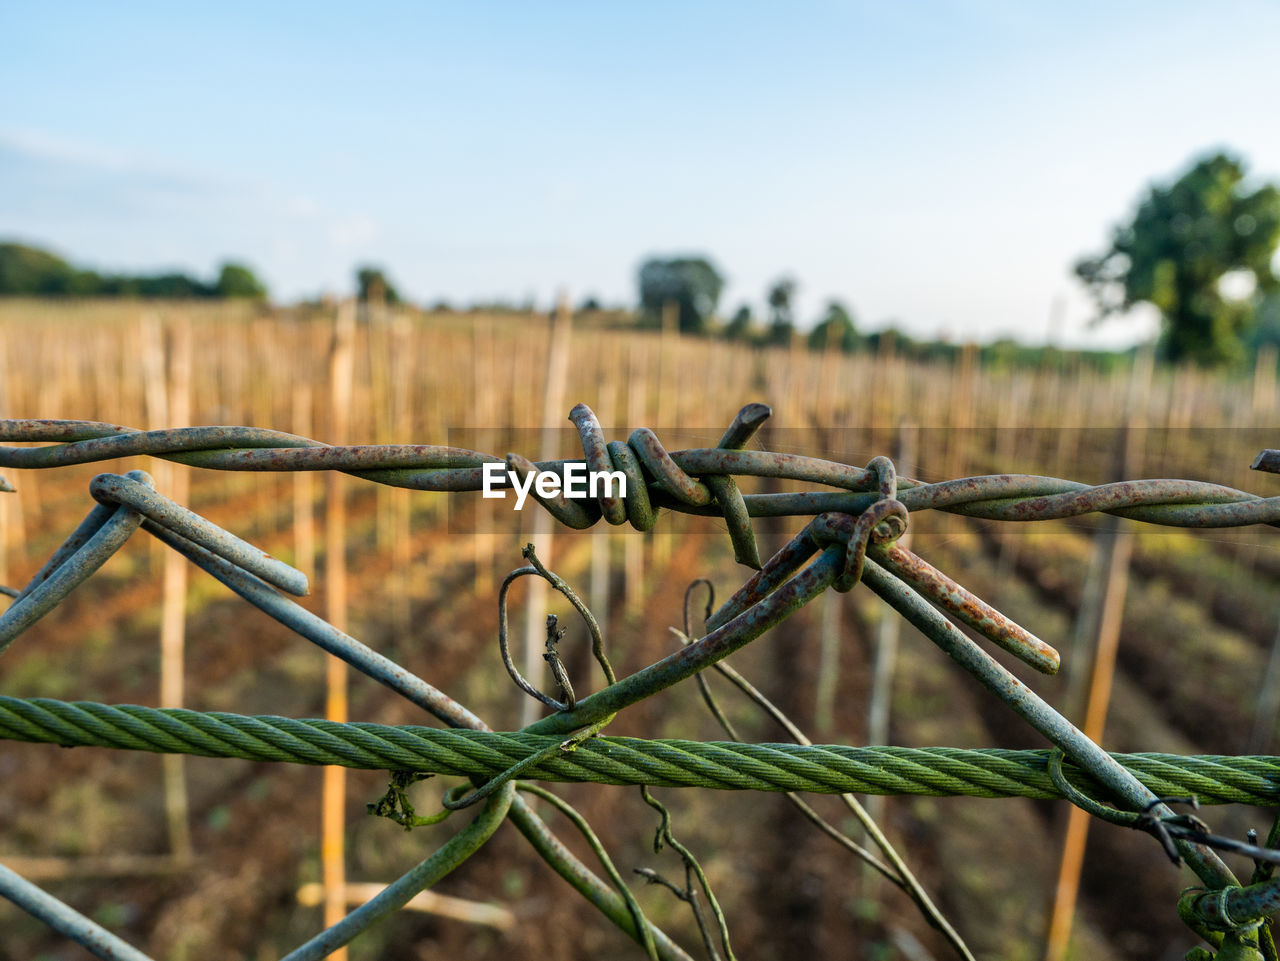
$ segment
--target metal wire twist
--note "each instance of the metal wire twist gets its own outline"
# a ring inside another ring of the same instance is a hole
[[[555,736],[293,718],[0,696],[0,738],[73,747],[86,746],[376,770],[397,770],[488,779],[541,754],[537,763],[523,770],[523,777],[557,782],[760,791],[940,796],[1063,798],[1049,770],[1050,751],[927,747],[816,745],[596,737],[583,741],[571,754],[557,751],[564,739]],[[1270,807],[1280,802],[1280,758],[1135,753],[1110,755],[1158,795],[1195,794],[1204,805],[1239,803]],[[1101,786],[1078,767],[1067,767],[1064,777],[1078,789],[1097,794]]]
[[[481,491],[484,464],[502,464],[522,477],[532,470],[561,474],[570,463],[620,471],[628,477],[627,496],[603,495],[597,498],[544,497],[533,490],[530,494],[562,523],[581,530],[600,519],[648,531],[656,521],[655,507],[724,518],[744,563],[757,567],[750,517],[809,516],[835,511],[858,515],[882,496],[878,470],[788,453],[741,449],[770,415],[768,406],[750,403],[737,414],[718,447],[668,451],[647,427],[634,430],[626,443],[607,442],[591,409],[579,404],[571,415],[582,439],[585,460],[530,461],[515,453],[504,457],[456,447],[429,445],[376,445],[334,446],[288,433],[249,427],[212,426],[149,431],[98,422],[65,420],[0,420],[0,441],[50,442],[44,447],[0,447],[0,468],[50,468],[146,454],[205,469],[265,471],[338,470],[383,484],[425,491]],[[1189,480],[1156,479],[1125,481],[1095,486],[1039,475],[997,474],[930,483],[898,476],[896,497],[907,511],[935,509],[982,518],[1017,521],[1047,520],[1101,512],[1169,526],[1223,527],[1280,523],[1280,497],[1266,498],[1224,486]],[[745,476],[771,477],[811,483],[832,489],[777,494],[741,494],[722,487],[719,495],[706,482]],[[1253,466],[1268,470],[1264,452]]]

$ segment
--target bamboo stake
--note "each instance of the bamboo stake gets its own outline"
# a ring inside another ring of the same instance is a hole
[[[996,431],[997,470],[1012,472],[1017,448],[1018,434],[1017,421],[1019,412],[1025,410],[1028,398],[1021,393],[1019,381],[1011,380],[1003,396],[999,409]],[[999,537],[1000,545],[997,563],[996,583],[1001,585],[1013,583],[1012,573],[1017,563],[1018,548],[1023,537],[1023,530],[1010,524],[1001,525]],[[1003,603],[1003,598],[997,598],[993,603]]]
[[[1074,476],[1074,468],[1078,461],[1079,439],[1084,413],[1083,398],[1081,394],[1084,384],[1084,374],[1077,361],[1073,367],[1068,367],[1062,376],[1053,381],[1056,386],[1053,409],[1057,412],[1059,428],[1057,434],[1056,466],[1059,476]],[[1068,392],[1074,386],[1074,397]]]
[[[1117,656],[1134,536],[1129,522],[1112,515],[1105,515],[1095,560],[1106,572],[1097,619],[1097,640],[1082,727],[1084,735],[1099,744],[1104,733]],[[1068,948],[1086,847],[1090,816],[1082,809],[1073,806],[1069,809],[1062,856],[1051,910],[1044,961],[1062,961]],[[1129,383],[1126,406],[1132,425],[1124,428],[1119,437],[1116,475],[1123,478],[1141,469],[1145,400],[1150,388],[1154,359],[1149,349],[1138,353]],[[1080,619],[1093,614],[1082,609]]]
[[[391,488],[391,503],[394,535],[392,552],[393,568],[392,623],[401,637],[409,631],[412,611],[410,600],[412,581],[412,536],[411,491],[401,488]],[[408,347],[410,330],[408,318],[402,313],[397,313],[391,322],[393,387],[392,442],[412,436],[412,408],[408,397],[413,373]]]
[[[949,414],[950,420],[945,477],[963,477],[966,466],[966,447],[972,441],[974,383],[977,364],[977,349],[975,344],[967,343],[963,347],[953,369]]]
[[[169,422],[167,382],[163,329],[156,315],[147,312],[140,320],[137,331],[139,359],[142,368],[141,393],[145,422],[149,428],[158,429],[172,426]],[[149,466],[158,490],[169,492],[173,463],[155,458]],[[157,539],[151,539],[148,560],[149,571],[164,567],[172,551],[167,550]]]
[[[272,406],[272,378],[269,373],[272,359],[282,355],[275,342],[275,327],[266,317],[258,317],[245,321],[228,321],[237,323],[245,329],[249,342],[258,349],[251,354],[246,353],[249,362],[241,361],[250,373],[249,383],[245,386],[249,389],[252,416],[250,422],[256,426],[270,428],[274,422]],[[280,497],[278,475],[268,474],[256,482],[257,516],[271,518]]]
[[[401,910],[409,910],[432,914],[468,923],[492,927],[503,932],[513,930],[517,921],[516,916],[509,908],[448,896],[428,889],[420,892],[403,905]],[[361,905],[371,900],[384,890],[384,885],[375,883],[355,883],[347,885],[347,903],[353,905]],[[322,885],[314,883],[308,883],[301,886],[297,893],[297,901],[304,906],[315,906],[321,903],[323,896]]]
[[[36,382],[35,410],[45,417],[58,417],[64,394],[63,378],[67,376],[65,356],[44,350],[34,368],[45,374]],[[16,510],[19,521],[28,517],[39,520],[42,510],[41,493],[44,483],[43,478],[38,479],[39,471],[32,471],[23,476],[20,484],[16,483],[18,504]],[[0,384],[7,384],[11,376],[5,362],[4,338],[0,335]],[[0,415],[7,417],[13,416],[15,398],[0,396]],[[0,521],[6,532],[10,528]],[[7,391],[7,387],[0,386],[0,391]],[[32,345],[33,352],[39,349],[36,345]]]
[[[663,304],[661,315],[661,326],[658,379],[658,429],[670,428],[674,426],[676,396],[678,392],[676,373],[677,355],[680,347],[679,308],[675,301],[668,301]]]
[[[295,566],[310,577],[314,576],[316,560],[316,536],[314,512],[315,488],[314,473],[310,471],[296,471],[292,473],[293,490]],[[295,434],[306,437],[312,436],[313,428],[312,408],[313,396],[311,385],[303,380],[293,386],[291,427]]]
[[[651,531],[643,534],[632,530],[624,539],[624,605],[627,618],[637,616],[642,612],[644,597],[644,549],[647,541],[656,535]],[[646,383],[644,372],[647,366],[648,345],[642,342],[636,344],[629,357],[626,416],[628,428],[634,429],[644,425],[646,414]]]
[[[590,555],[589,606],[600,624],[607,624],[609,605],[609,593],[611,566],[611,547],[614,539],[611,527],[606,523],[598,524],[590,537],[591,551]],[[602,425],[607,432],[616,419],[616,389],[612,381],[602,383],[595,410]],[[614,369],[621,369],[621,354],[614,354]],[[598,347],[592,356],[601,356]]]
[[[894,676],[902,620],[885,609],[877,625],[871,689],[869,698],[866,743],[871,744],[888,744],[889,738]],[[917,444],[916,426],[905,421],[900,425],[897,448],[897,466],[900,474],[911,477],[914,473]],[[869,817],[878,823],[883,822],[886,799],[882,796],[868,796],[864,805]],[[911,533],[909,529],[898,541],[904,549],[910,547]]]
[[[567,414],[564,403],[565,382],[567,378],[572,322],[567,293],[562,292],[552,317],[547,360],[540,452],[540,460],[550,460],[558,456],[558,424]],[[530,578],[525,620],[523,666],[524,676],[536,687],[541,687],[545,664],[542,658],[542,641],[544,637],[547,599],[547,583],[541,578]],[[543,564],[551,565],[553,537],[552,518],[546,511],[535,507],[532,541]],[[530,697],[522,701],[519,726],[524,727],[533,722],[538,715],[539,703]]]
[[[661,317],[662,323],[659,345],[657,416],[656,428],[660,436],[663,431],[670,431],[678,426],[678,401],[682,392],[678,374],[679,355],[681,347],[681,337],[679,325],[679,305],[674,301],[667,301],[663,305]],[[659,568],[664,567],[670,559],[672,548],[672,536],[669,530],[662,532],[655,531],[648,540],[654,565]]]
[[[839,677],[839,658],[842,636],[841,611],[844,596],[834,591],[826,591],[821,600],[820,643],[819,668],[815,684],[814,715],[814,730],[825,738],[833,730],[834,706]]]
[[[8,585],[10,580],[10,553],[13,546],[23,541],[21,505],[15,493],[0,494],[0,584]],[[7,341],[4,331],[0,329],[0,413],[5,417],[15,416],[10,403],[13,392],[10,382],[10,370],[8,360]],[[12,472],[6,480],[13,481]]]
[[[162,707],[181,708],[184,700],[186,599],[187,594],[189,562],[175,551],[167,551],[164,559],[162,611],[160,644],[161,655],[160,703]],[[192,342],[190,324],[184,317],[171,326],[172,346],[167,382],[169,426],[184,427],[190,424],[192,356]],[[185,759],[180,753],[164,756],[166,812],[172,852],[180,862],[189,861],[193,855],[189,821],[189,805],[185,777]],[[169,464],[169,496],[180,505],[189,502],[190,470],[182,465]]]
[[[163,327],[156,315],[144,315],[138,329],[146,422],[151,429],[188,425],[190,417],[190,330],[182,325],[175,325],[172,357],[167,363]],[[185,559],[157,543],[162,574],[161,625],[159,635],[160,672],[159,695],[161,707],[182,708],[184,699],[185,611],[188,566]],[[164,755],[162,762],[167,832],[172,855],[183,863],[192,857],[184,758],[180,755]],[[189,476],[184,467],[157,458],[151,468],[158,489],[182,505],[189,500]],[[154,564],[158,558],[153,549],[151,559]]]
[[[328,765],[324,768],[322,798],[322,876],[324,887],[324,926],[329,927],[341,920],[346,912],[344,839],[346,768]],[[340,631],[348,630],[348,612],[345,556],[346,548],[345,476],[334,470],[328,474],[325,529],[326,620]],[[355,326],[355,305],[346,300],[339,306],[330,356],[330,442],[343,445],[348,441],[353,382]],[[344,723],[348,718],[347,667],[340,659],[331,655],[327,659],[326,684],[326,719]],[[346,961],[348,951],[343,946],[330,955],[338,961]]]
[[[475,421],[477,449],[489,450],[493,442],[493,428],[497,426],[496,398],[499,382],[495,360],[495,333],[492,319],[476,320],[472,327],[472,398]],[[472,536],[474,556],[474,593],[479,596],[486,594],[492,589],[495,552],[495,536],[492,532],[495,514],[493,504],[481,497],[474,502],[475,532]]]
[[[367,355],[369,363],[369,404],[361,409],[372,417],[374,444],[389,444],[394,442],[393,403],[394,384],[391,372],[393,363],[391,337],[386,304],[372,294],[366,309],[364,325],[367,337]],[[374,491],[376,508],[375,541],[378,553],[391,552],[396,535],[390,495],[393,488],[385,485],[375,485]]]
[[[1118,646],[1133,538],[1132,532],[1123,519],[1107,517],[1107,532],[1101,536],[1110,542],[1099,555],[1100,563],[1105,566],[1106,574],[1097,633],[1097,647],[1090,681],[1085,719],[1082,729],[1085,735],[1096,742],[1101,741],[1104,732]],[[1075,910],[1089,827],[1089,814],[1074,806],[1069,809],[1062,856],[1051,913],[1045,957],[1046,961],[1060,961],[1065,957]]]

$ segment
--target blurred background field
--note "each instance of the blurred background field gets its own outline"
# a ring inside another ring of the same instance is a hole
[[[934,361],[898,353],[890,337],[859,351],[738,343],[623,325],[603,313],[455,313],[361,305],[353,332],[349,401],[330,389],[336,307],[8,300],[0,304],[0,416],[100,420],[139,428],[231,423],[281,429],[328,442],[453,444],[534,457],[549,394],[563,418],[574,403],[589,403],[612,440],[651,425],[670,447],[712,446],[740,406],[759,400],[775,413],[754,444],[859,465],[887,453],[906,475],[928,480],[998,472],[1038,473],[1095,483],[1122,477],[1194,477],[1270,496],[1280,480],[1247,469],[1258,450],[1274,445],[1275,353],[1263,350],[1253,374],[1151,364],[1148,351],[1098,358],[1049,350],[1030,365],[964,346]],[[299,888],[319,879],[320,770],[187,758],[188,839],[167,808],[164,763],[155,756],[0,743],[0,857],[159,958],[275,958],[319,927],[319,908],[298,905]],[[1277,708],[1262,695],[1280,596],[1280,568],[1269,528],[1193,532],[1135,524],[1113,697],[1103,745],[1114,751],[1268,752]],[[534,510],[517,514],[476,496],[393,490],[349,477],[340,487],[346,509],[349,631],[466,704],[499,730],[518,726],[522,698],[502,672],[496,645],[496,587],[534,532]],[[704,859],[742,957],[945,958],[948,949],[899,892],[876,880],[777,797],[664,790],[678,836]],[[980,958],[1040,958],[1060,850],[1064,803],[890,798],[879,807],[886,829]],[[312,576],[307,608],[325,613],[325,475],[211,472],[143,459],[46,471],[6,471],[0,582],[21,587],[92,505],[87,481],[101,470],[148,469],[162,491]],[[913,550],[1063,651],[1064,671],[1053,679],[1017,674],[1071,718],[1080,719],[1093,637],[1076,622],[1099,578],[1096,516],[1024,526],[927,513],[913,518]],[[165,553],[138,538],[4,655],[0,694],[159,704]],[[743,582],[722,521],[664,513],[654,532],[556,530],[543,557],[597,609],[618,672],[629,673],[671,650],[687,583],[708,576],[722,598]],[[506,906],[518,923],[508,930],[405,911],[351,945],[351,958],[609,957],[632,950],[506,827],[438,891]],[[732,660],[819,741],[866,744],[872,671],[885,609],[862,588],[824,596]],[[185,588],[185,705],[197,709],[318,717],[324,710],[325,655],[194,571]],[[1090,835],[1073,956],[1178,958],[1190,941],[1171,908],[1189,877],[1169,866],[1150,839],[1098,823]],[[904,624],[884,741],[907,745],[1042,747],[1032,733]],[[346,812],[348,881],[385,883],[423,856],[451,826],[406,832],[363,811],[386,787],[376,771],[351,773]],[[647,865],[674,877],[679,863],[650,849],[655,820],[634,789],[575,785],[562,791],[594,824],[624,872]],[[682,685],[622,713],[610,733],[710,739],[721,735],[691,685]],[[66,959],[82,956],[11,905],[0,905],[0,957]],[[352,719],[423,724],[416,709],[362,677],[351,680]],[[660,888],[636,887],[647,912],[692,947],[697,935],[685,910]],[[783,738],[757,710],[725,691],[728,713],[752,741]],[[570,626],[569,672],[590,688],[586,646],[569,609],[548,601]],[[1220,834],[1267,828],[1266,811],[1212,809]],[[803,525],[799,518],[758,523],[764,548],[774,550]],[[441,788],[432,780],[413,789],[421,810],[432,808]],[[837,823],[847,819],[829,798],[814,803]],[[564,430],[561,457],[578,453],[572,429]],[[173,845],[189,846],[192,861],[172,862]]]
[[[1133,477],[1193,478],[1273,496],[1280,479],[1249,467],[1276,436],[1280,303],[1280,126],[1274,123],[1280,7],[1257,2],[1030,5],[977,0],[872,3],[408,4],[45,4],[0,2],[0,299],[0,418],[73,418],[151,429],[213,423],[276,428],[335,444],[453,444],[499,454],[577,456],[569,409],[587,402],[612,440],[650,426],[669,447],[712,446],[743,404],[766,402],[774,414],[752,444],[861,466],[882,453],[919,480],[1019,471],[1094,483]],[[508,730],[532,716],[497,653],[497,588],[528,541],[598,612],[620,674],[673,650],[686,585],[707,576],[722,599],[743,581],[723,520],[665,513],[654,531],[554,529],[547,516],[478,497],[387,489],[347,475],[212,472],[141,459],[4,475],[18,493],[0,495],[0,584],[22,586],[93,505],[87,485],[98,471],[147,469],[162,492],[307,572],[313,589],[303,603]],[[364,813],[386,786],[377,773],[311,769],[0,742],[0,858],[158,959],[278,959],[346,905],[315,903],[316,884],[344,865],[352,894],[395,878],[454,830],[458,819],[409,833]],[[1270,527],[1190,532],[1090,517],[1020,526],[921,511],[911,519],[913,550],[1063,651],[1059,677],[1019,676],[1070,717],[1115,751],[1270,752],[1280,704],[1280,568]],[[309,717],[332,711],[333,660],[141,537],[0,656],[0,693]],[[1173,908],[1191,874],[1170,867],[1151,839],[1101,823],[1090,829],[1071,943],[1048,919],[1068,917],[1065,803],[894,798],[867,801],[979,959],[1180,959],[1193,940]],[[666,790],[677,833],[707,864],[742,958],[944,959],[955,955],[906,898],[800,819],[783,798]],[[731,659],[820,742],[1042,747],[1008,711],[861,588],[825,595]],[[506,827],[439,887],[470,920],[433,910],[402,912],[352,944],[351,959],[624,957],[638,954]],[[674,856],[651,852],[655,816],[634,790],[580,785],[562,790],[592,821],[621,867],[681,874]],[[688,683],[624,711],[615,733],[706,739],[721,733]],[[517,635],[538,640],[547,608],[569,627],[566,662],[580,694],[597,684],[576,619],[527,581],[515,589]],[[0,900],[0,961],[73,961],[86,955]],[[363,676],[348,679],[351,719],[417,724],[423,715]],[[646,912],[687,946],[700,947],[685,905],[635,880]],[[783,737],[755,708],[724,690],[725,710],[751,740]],[[1209,823],[1224,835],[1266,828],[1266,811],[1213,809]],[[764,552],[787,541],[804,518],[756,520]],[[420,812],[435,808],[443,783],[414,786]],[[857,833],[834,798],[815,799],[821,814]],[[747,477],[748,492],[786,487]]]

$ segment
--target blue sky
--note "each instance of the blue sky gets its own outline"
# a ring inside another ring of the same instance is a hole
[[[115,271],[176,267],[207,276],[226,257],[249,262],[282,300],[350,289],[354,264],[378,262],[413,300],[533,299],[542,307],[564,288],[576,300],[634,301],[636,267],[647,254],[707,253],[729,279],[720,309],[761,304],[767,284],[785,272],[800,281],[799,318],[810,324],[831,296],[845,300],[866,330],[894,322],[922,337],[1047,339],[1055,302],[1061,318],[1052,334],[1063,344],[1125,344],[1153,328],[1147,314],[1089,330],[1090,305],[1069,272],[1076,257],[1100,249],[1152,179],[1169,179],[1205,150],[1225,146],[1241,154],[1257,176],[1280,180],[1279,4],[929,2],[909,3],[362,3],[93,4],[4,1],[0,19],[0,236],[50,246],[77,262]]]

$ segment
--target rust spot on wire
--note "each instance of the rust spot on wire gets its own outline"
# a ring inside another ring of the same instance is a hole
[[[1053,647],[1024,629],[958,583],[912,552],[894,544],[886,548],[873,544],[870,549],[873,557],[931,601],[980,633],[1002,648],[1041,672],[1050,675],[1057,673],[1060,666],[1060,655]]]

